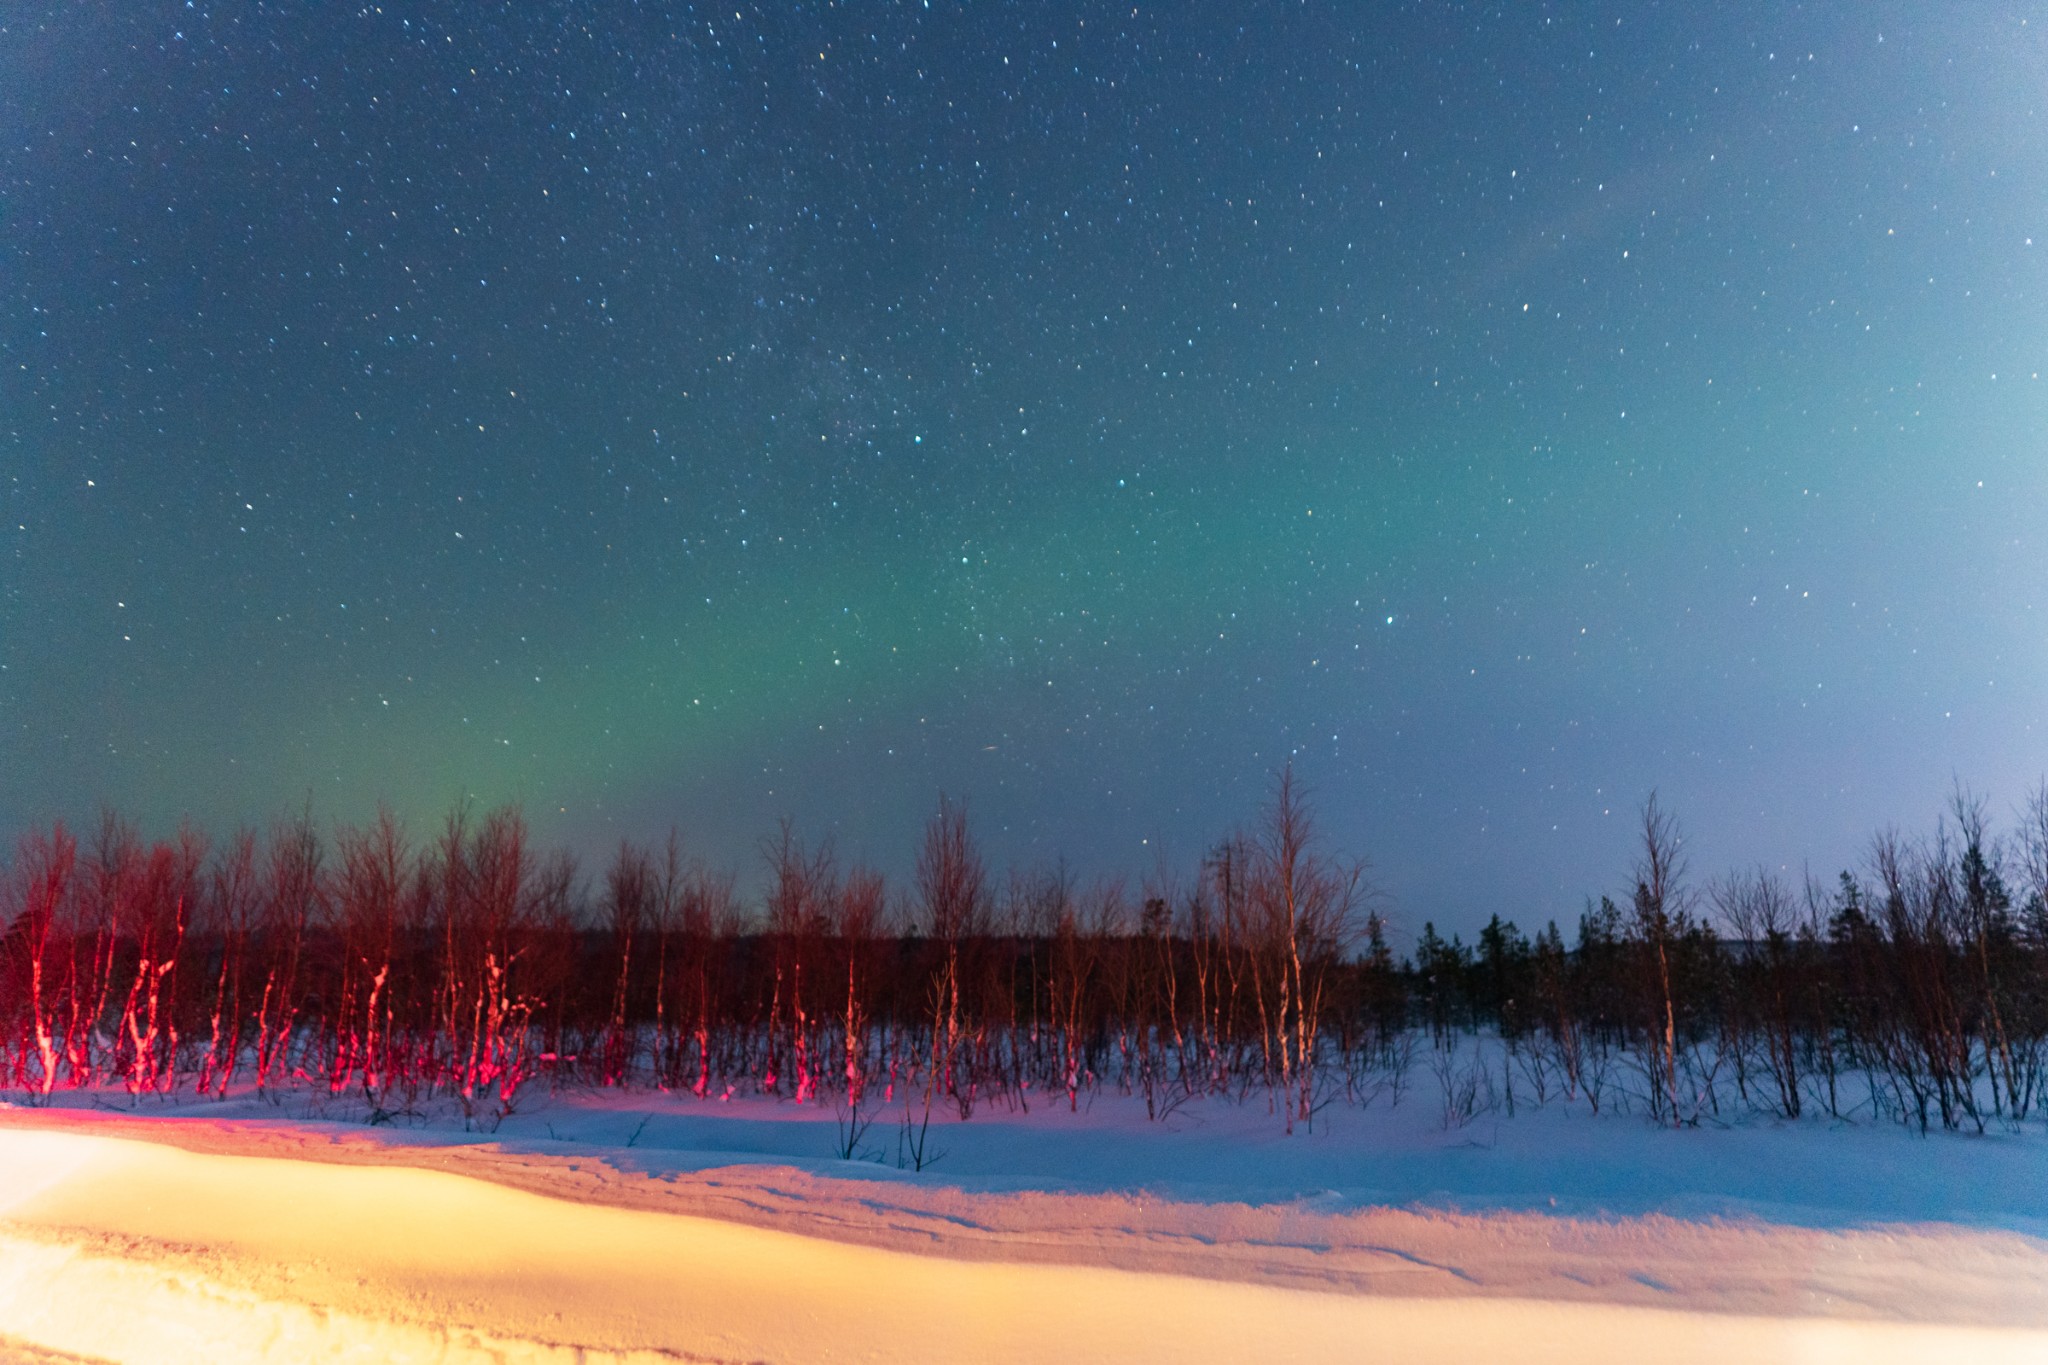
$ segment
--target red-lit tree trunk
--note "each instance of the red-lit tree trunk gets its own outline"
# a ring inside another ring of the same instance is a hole
[[[216,942],[219,954],[208,1017],[209,1035],[197,1085],[198,1092],[225,1098],[239,1062],[242,1033],[241,991],[246,941],[259,899],[254,835],[243,830],[218,853],[208,883],[205,923],[208,936]]]
[[[298,1025],[300,1006],[300,972],[308,932],[320,911],[323,899],[322,847],[309,815],[305,814],[274,828],[269,843],[260,935],[266,966],[256,1021],[256,1086],[259,1094],[274,1097],[290,1080],[292,1044]]]
[[[18,847],[8,896],[14,916],[13,931],[23,946],[29,983],[30,1026],[36,1070],[32,1076],[22,1067],[24,1085],[39,1103],[47,1103],[56,1085],[61,1055],[52,1002],[51,939],[70,897],[76,862],[76,842],[59,822],[47,837],[37,832],[24,837]]]

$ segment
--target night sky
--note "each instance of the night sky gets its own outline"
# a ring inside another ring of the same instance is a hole
[[[1762,860],[1831,877],[1888,821],[1924,829],[1958,778],[2007,812],[2048,766],[2048,380],[2048,9],[1992,4],[1068,6],[1064,5],[9,5],[0,17],[0,833],[111,804],[164,833],[184,814],[218,832],[310,803],[320,820],[361,820],[384,799],[422,834],[458,799],[520,803],[541,838],[601,859],[619,838],[666,834],[749,877],[778,816],[900,875],[940,791],[965,800],[995,867],[1065,858],[1081,873],[1191,864],[1294,764],[1333,844],[1370,857],[1401,928],[1570,917],[1625,875],[1636,809],[1652,787],[1683,822],[1699,872]]]

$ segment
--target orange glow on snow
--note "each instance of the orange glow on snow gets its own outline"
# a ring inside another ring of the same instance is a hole
[[[0,1336],[93,1358],[167,1365],[238,1360],[572,1360],[660,1361],[688,1356],[786,1361],[1281,1361],[1702,1361],[2002,1362],[2048,1360],[2048,1332],[1811,1318],[1790,1320],[1530,1300],[1380,1298],[1056,1264],[944,1260],[692,1217],[567,1202],[438,1171],[199,1153],[76,1132],[0,1128]]]

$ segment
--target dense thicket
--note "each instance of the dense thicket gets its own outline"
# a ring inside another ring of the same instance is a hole
[[[1994,838],[1982,803],[1961,794],[1929,837],[1879,836],[1865,867],[1823,887],[1753,870],[1692,887],[1672,820],[1650,800],[1627,896],[1590,903],[1570,938],[1553,922],[1532,939],[1497,914],[1469,946],[1424,925],[1411,960],[1394,960],[1360,866],[1324,853],[1292,781],[1283,774],[1268,810],[1186,874],[1079,885],[1060,868],[990,877],[960,808],[943,803],[926,828],[910,886],[896,889],[784,828],[765,845],[766,889],[758,905],[743,904],[733,877],[666,847],[623,845],[596,878],[531,847],[517,813],[457,814],[418,845],[389,817],[324,838],[306,817],[213,843],[192,830],[154,843],[111,815],[81,841],[59,826],[23,838],[0,880],[0,1083],[17,1102],[88,1087],[142,1096],[312,1093],[344,1099],[375,1121],[447,1100],[486,1124],[510,1111],[532,1084],[659,1088],[704,1097],[764,1093],[860,1114],[1054,1103],[1075,1109],[1104,1087],[1141,1096],[1153,1116],[1203,1094],[1264,1102],[1291,1128],[1330,1104],[1401,1098],[1419,1061],[1452,1124],[1486,1107],[1560,1101],[1642,1112],[1668,1124],[1748,1111],[1887,1118],[1927,1128],[2023,1123],[2039,1104],[2048,1042],[2048,788],[2034,796],[2011,834]]]

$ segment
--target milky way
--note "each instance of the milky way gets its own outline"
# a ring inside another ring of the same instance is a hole
[[[1635,7],[893,5],[638,7],[533,5],[13,6],[0,29],[0,775],[0,835],[111,803],[149,825],[262,823],[309,800],[321,819],[360,820],[382,799],[422,830],[454,801],[519,802],[541,836],[588,852],[667,831],[748,875],[777,816],[899,873],[939,791],[964,798],[997,866],[1063,857],[1085,871],[1190,864],[1294,763],[1334,843],[1371,857],[1400,922],[1567,918],[1626,867],[1631,818],[1652,787],[1682,817],[1702,869],[1757,860],[1832,873],[1883,822],[1923,823],[1958,777],[2006,808],[2043,770],[2048,295],[2048,17],[2022,6]]]

